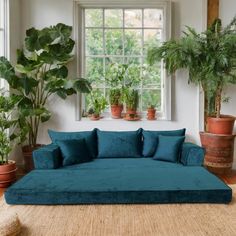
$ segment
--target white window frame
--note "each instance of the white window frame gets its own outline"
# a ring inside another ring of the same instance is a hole
[[[77,75],[81,78],[84,74],[84,68],[83,63],[84,63],[81,59],[85,54],[84,49],[85,39],[83,29],[84,22],[83,15],[83,9],[86,8],[131,8],[135,9],[140,8],[158,8],[163,10],[163,41],[168,41],[171,37],[171,1],[144,0],[146,1],[132,0],[122,0],[118,1],[100,0],[75,0],[74,3],[74,38],[76,42],[76,46],[75,51],[77,62]],[[163,91],[162,96],[162,112],[157,115],[159,120],[171,120],[171,77],[167,74],[162,61],[162,75],[164,78],[162,82],[162,87]],[[78,94],[77,102],[76,107],[76,120],[81,120],[82,114],[81,110],[82,106],[82,98],[81,94]]]
[[[3,2],[3,12],[4,16],[3,21],[3,26],[0,30],[1,31],[3,32],[3,41],[1,45],[1,48],[3,45],[3,52],[4,52],[2,56],[7,57],[5,58],[9,59],[9,46],[8,41],[9,27],[9,0],[0,0],[1,1]],[[0,79],[0,88],[5,88],[6,90],[8,86],[4,79]],[[1,14],[3,13],[1,12],[0,12]]]

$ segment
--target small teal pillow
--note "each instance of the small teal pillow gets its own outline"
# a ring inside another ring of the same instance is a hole
[[[60,148],[62,155],[63,162],[63,166],[74,165],[72,164],[77,164],[90,161],[92,159],[90,155],[90,153],[87,147],[85,139],[72,139],[70,140],[57,140],[56,142],[57,144]]]
[[[62,140],[81,139],[85,139],[85,141],[92,157],[92,158],[96,158],[97,154],[97,133],[95,128],[94,130],[90,131],[69,132],[62,132],[50,130],[48,130],[48,133],[52,141],[52,143],[56,143],[57,140]]]
[[[123,132],[103,131],[97,130],[98,142],[98,158],[130,158],[141,157],[142,147],[142,129],[140,129],[136,131],[121,131]]]
[[[154,160],[159,160],[173,162],[178,162],[183,143],[185,139],[185,136],[164,136],[160,135],[159,137],[158,144],[156,151],[153,157]]]
[[[185,136],[185,132],[186,130],[185,128],[183,129],[176,130],[158,131],[144,130],[142,131],[143,137],[143,148],[142,155],[145,157],[152,157],[154,154],[157,148],[158,143],[158,139],[159,135],[166,136]]]

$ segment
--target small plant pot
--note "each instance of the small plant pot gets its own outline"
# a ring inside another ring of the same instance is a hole
[[[233,133],[234,123],[236,118],[233,116],[223,115],[222,114],[220,118],[210,117],[207,118],[207,128],[209,133],[217,134],[221,134],[230,135]]]
[[[113,119],[120,119],[121,118],[121,114],[123,110],[123,105],[111,105],[111,115]]]
[[[0,165],[0,188],[5,188],[11,185],[16,179],[16,170],[17,170],[15,161],[9,160],[7,164]]]
[[[156,109],[152,108],[148,108],[147,111],[147,119],[150,120],[155,120],[156,118]]]
[[[93,114],[90,116],[90,120],[95,121],[102,119],[101,118],[99,114]]]
[[[128,108],[127,107],[126,114],[131,115],[136,115],[137,113],[136,109],[132,109]]]

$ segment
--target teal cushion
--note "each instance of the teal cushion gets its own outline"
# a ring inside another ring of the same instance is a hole
[[[183,143],[185,139],[185,136],[164,136],[160,135],[158,139],[158,145],[155,153],[153,157],[153,159],[158,160],[160,160],[172,162],[176,162],[179,160],[180,152],[180,151],[182,148]]]
[[[186,129],[180,129],[178,130],[160,131],[154,131],[144,130],[142,131],[143,137],[143,148],[142,155],[145,157],[152,157],[154,154],[157,148],[158,143],[158,139],[159,135],[166,136],[184,136],[185,134]]]
[[[62,132],[50,130],[48,130],[48,133],[53,143],[57,143],[58,140],[63,140],[80,139],[85,139],[85,141],[89,150],[90,154],[92,158],[96,158],[97,154],[97,138],[96,129],[95,129],[91,131],[70,132]]]
[[[141,157],[142,147],[142,129],[140,129],[136,131],[124,131],[120,132],[104,131],[97,130],[98,142],[98,158],[122,158],[137,157]]]
[[[57,144],[60,148],[62,154],[63,162],[63,166],[65,166],[77,164],[90,161],[92,159],[91,157],[85,141],[85,139],[72,139],[70,140],[59,140],[58,139]]]

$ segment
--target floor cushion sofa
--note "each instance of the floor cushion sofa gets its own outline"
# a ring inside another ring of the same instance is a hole
[[[116,204],[159,203],[229,203],[232,198],[232,190],[219,179],[203,167],[204,149],[194,144],[184,142],[185,129],[168,131],[149,131],[141,129],[134,131],[119,132],[103,131],[96,129],[92,131],[76,132],[60,132],[48,130],[53,143],[36,150],[33,154],[35,169],[5,191],[5,199],[8,204],[44,204],[48,205],[65,204]]]

